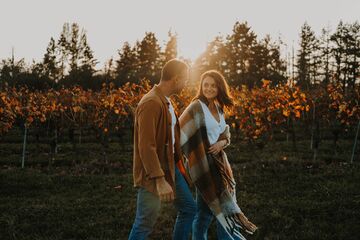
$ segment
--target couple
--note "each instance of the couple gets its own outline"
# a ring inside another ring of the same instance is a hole
[[[184,62],[176,59],[172,59],[166,63],[162,69],[160,83],[156,85],[141,99],[135,112],[133,174],[134,186],[138,188],[136,217],[128,240],[145,240],[152,231],[160,211],[161,202],[173,202],[177,210],[177,216],[173,232],[173,239],[189,239],[190,233],[192,234],[192,239],[207,239],[207,232],[214,215],[217,222],[217,239],[245,239],[240,230],[252,233],[258,228],[248,220],[237,205],[235,193],[235,183],[231,168],[223,149],[229,145],[230,141],[229,127],[225,122],[223,108],[233,105],[226,81],[218,71],[206,71],[201,77],[199,92],[178,120],[169,97],[174,94],[179,94],[186,84],[189,78],[189,66]],[[189,186],[195,186],[196,192],[196,202],[194,200]]]

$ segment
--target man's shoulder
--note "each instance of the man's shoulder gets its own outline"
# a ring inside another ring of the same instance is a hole
[[[138,107],[148,106],[146,105],[155,106],[153,107],[157,106],[161,107],[163,104],[160,98],[154,91],[149,91],[151,92],[146,93],[139,102]]]

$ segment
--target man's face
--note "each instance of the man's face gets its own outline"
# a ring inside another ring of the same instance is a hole
[[[176,80],[175,83],[175,94],[179,94],[188,83],[189,81],[189,70],[187,69],[183,71],[176,77],[177,82]]]

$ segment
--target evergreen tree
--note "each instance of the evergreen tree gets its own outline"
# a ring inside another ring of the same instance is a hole
[[[51,37],[50,41],[47,47],[46,52],[44,55],[43,61],[41,67],[42,69],[41,74],[50,80],[54,81],[56,83],[59,79],[59,68],[57,60],[57,46],[55,40]]]
[[[246,22],[244,23],[236,22],[233,28],[232,34],[227,37],[227,43],[229,66],[229,82],[235,85],[240,85],[245,84],[251,88],[254,84],[254,77],[249,72],[249,68],[251,63],[251,59],[254,53],[254,47],[256,44],[256,40],[257,36],[251,29]]]
[[[146,32],[144,37],[142,41],[137,43],[136,48],[138,58],[137,59],[137,77],[138,77],[137,81],[141,82],[140,81],[145,78],[149,80],[153,84],[157,83],[160,77],[161,69],[162,68],[161,63],[161,56],[160,47],[157,39],[154,33],[150,32]]]
[[[137,66],[137,54],[136,49],[131,47],[131,45],[127,42],[125,42],[121,50],[118,51],[119,57],[119,58],[116,62],[115,77],[115,81],[116,85],[120,86],[126,83],[127,82],[136,82],[137,74],[136,70]]]
[[[322,33],[320,39],[320,47],[321,65],[320,74],[324,76],[322,82],[325,86],[330,83],[332,73],[331,62],[331,49],[330,34],[330,30],[329,28],[325,29],[326,28],[322,29]]]
[[[298,52],[297,58],[297,62],[296,66],[298,70],[297,80],[297,84],[303,89],[309,90],[310,88],[312,77],[311,79],[311,74],[314,67],[315,67],[314,62],[312,62],[312,58],[314,55],[314,51],[316,51],[317,41],[314,33],[310,26],[305,22],[301,29],[300,38],[300,48]]]
[[[177,34],[173,34],[170,30],[168,33],[169,40],[166,44],[164,54],[164,63],[165,63],[171,59],[176,58],[178,54],[177,51]]]

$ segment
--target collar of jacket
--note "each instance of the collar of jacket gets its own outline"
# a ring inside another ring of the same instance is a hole
[[[155,92],[160,98],[164,105],[168,108],[168,102],[165,96],[156,83],[153,88],[153,89]]]

